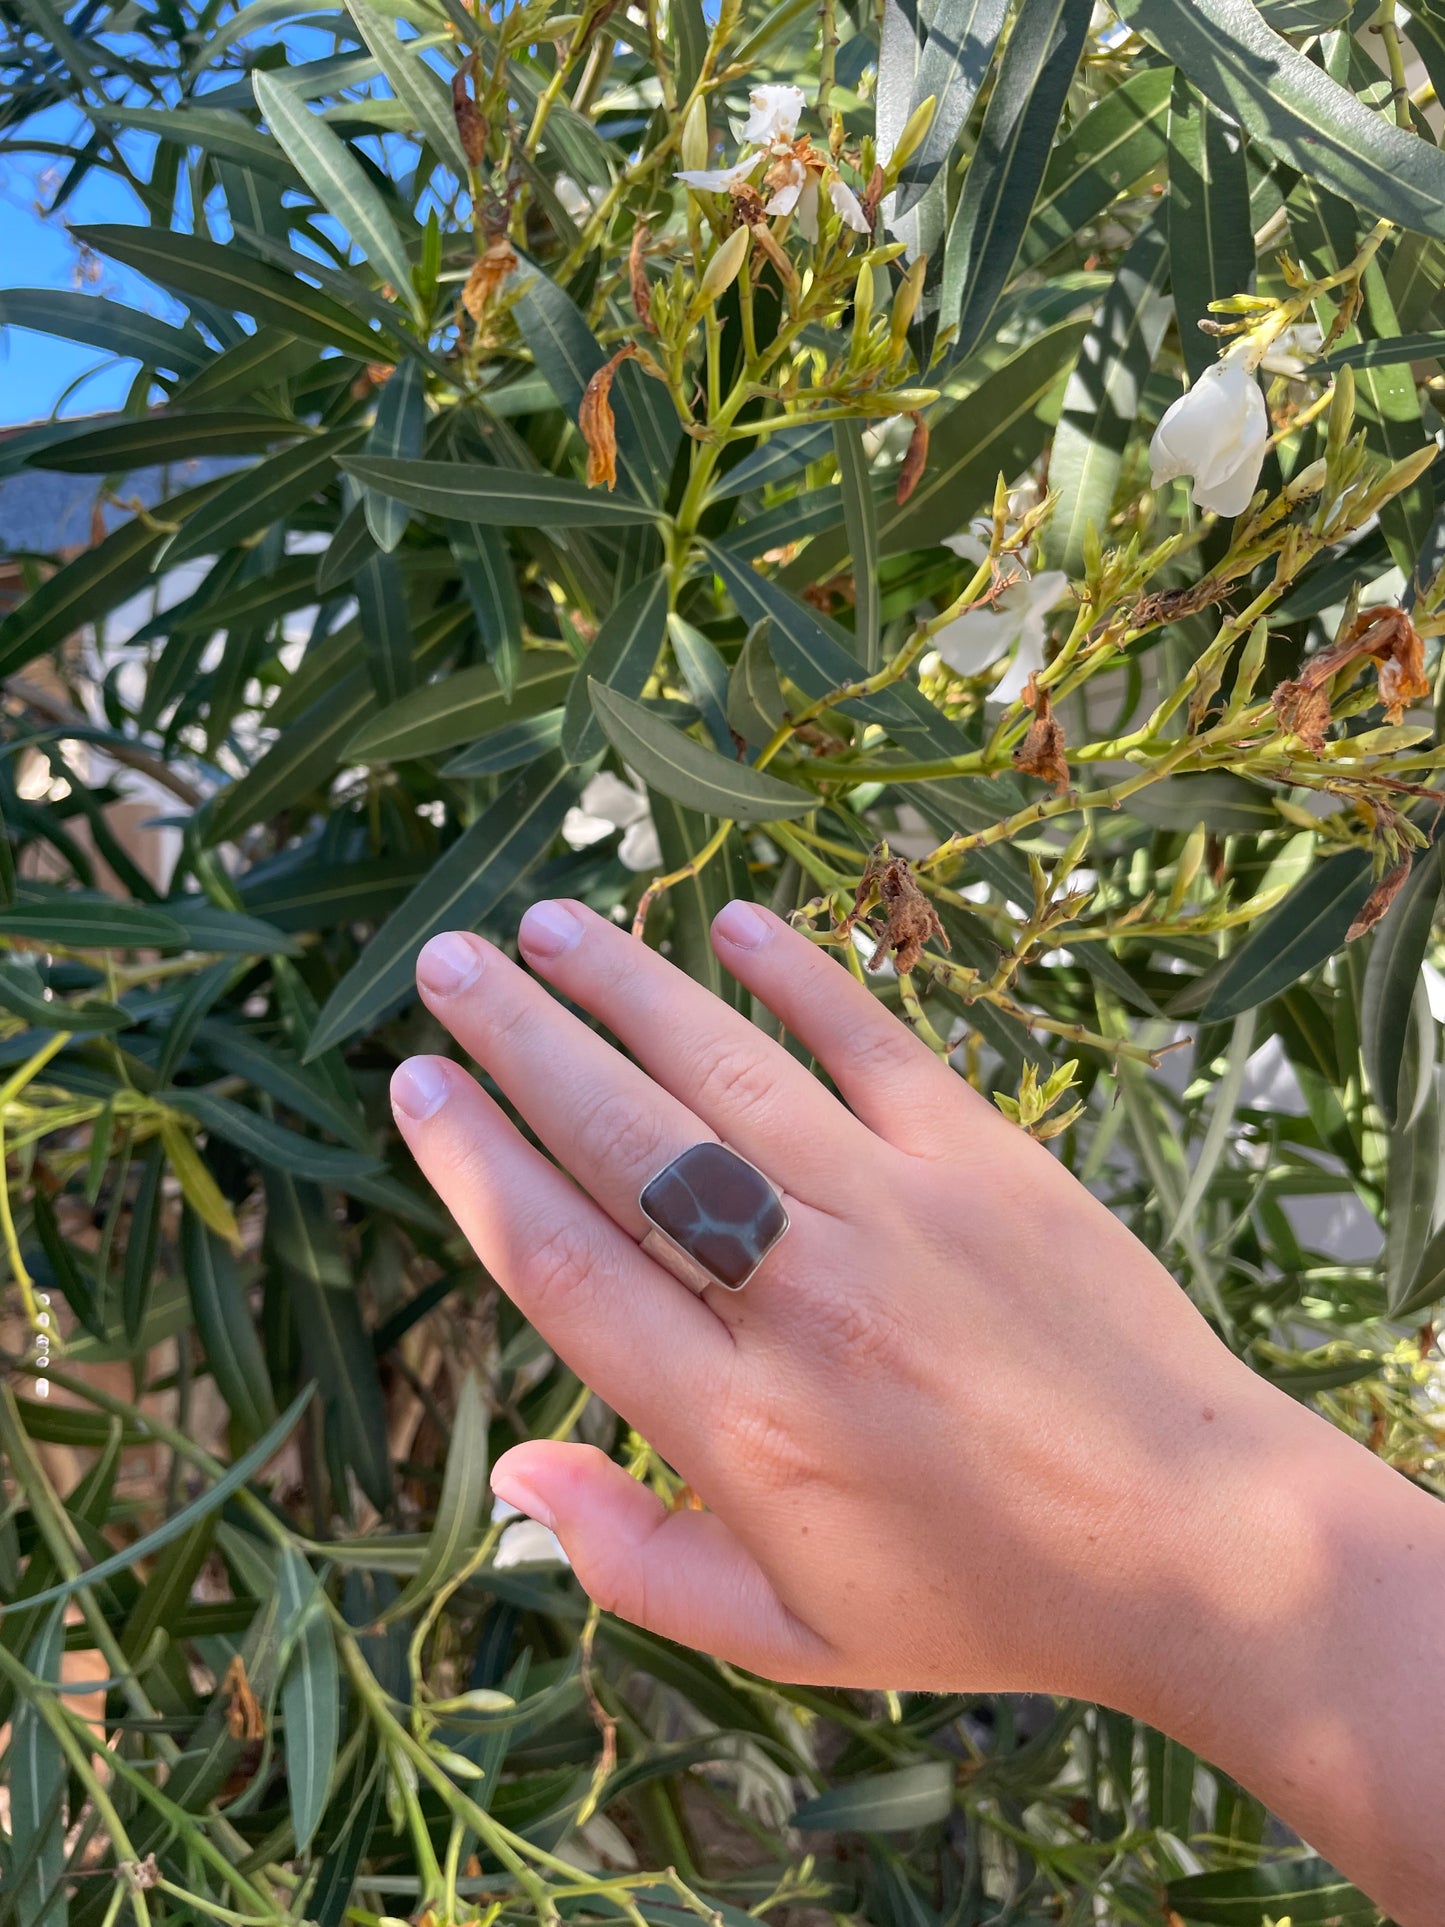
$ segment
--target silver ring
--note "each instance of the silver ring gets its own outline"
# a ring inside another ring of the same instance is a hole
[[[699,1296],[712,1284],[729,1291],[741,1291],[788,1229],[789,1219],[780,1191],[763,1172],[725,1143],[704,1140],[685,1149],[647,1181],[639,1191],[638,1206],[651,1227],[641,1240],[642,1249]]]

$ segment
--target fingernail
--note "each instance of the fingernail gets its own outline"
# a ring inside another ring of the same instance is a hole
[[[436,936],[425,945],[418,958],[416,968],[417,979],[424,988],[438,995],[453,995],[473,982],[482,968],[483,954],[480,944],[462,932],[451,932]]]
[[[759,948],[769,935],[770,927],[768,919],[752,904],[741,900],[733,900],[724,906],[714,920],[714,929],[727,941],[735,947],[753,949]]]
[[[440,1109],[448,1095],[448,1078],[437,1059],[418,1056],[403,1063],[393,1074],[390,1089],[393,1106],[414,1121],[427,1119]]]
[[[494,1496],[505,1504],[513,1506],[550,1530],[555,1530],[555,1517],[549,1505],[520,1477],[503,1470],[493,1474],[491,1488]]]
[[[554,957],[573,947],[581,937],[583,927],[579,918],[564,905],[555,901],[545,900],[532,905],[524,915],[519,930],[519,942],[524,951],[544,957]]]

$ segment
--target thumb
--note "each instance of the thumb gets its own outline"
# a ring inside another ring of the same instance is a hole
[[[585,1592],[605,1610],[667,1638],[729,1660],[764,1675],[796,1682],[820,1680],[827,1669],[829,1647],[783,1604],[758,1563],[717,1515],[693,1510],[670,1511],[658,1497],[595,1447],[537,1440],[512,1448],[498,1460],[490,1475],[493,1493],[556,1533]]]

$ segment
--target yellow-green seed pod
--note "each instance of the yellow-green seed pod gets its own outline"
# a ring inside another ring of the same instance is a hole
[[[1172,916],[1178,913],[1186,901],[1191,887],[1201,868],[1206,851],[1207,833],[1202,824],[1190,832],[1176,865],[1175,875],[1167,903],[1167,914]]]
[[[1226,722],[1234,720],[1250,702],[1255,686],[1264,667],[1269,641],[1269,629],[1267,620],[1261,617],[1254,626],[1242,653],[1234,684],[1224,718]]]
[[[709,153],[709,138],[705,102],[700,98],[694,102],[685,119],[680,144],[680,153],[684,169],[689,170],[706,169]]]
[[[697,313],[713,305],[733,282],[742,268],[751,237],[750,230],[745,226],[739,226],[717,249],[708,264],[700,283],[694,307]]]
[[[1346,364],[1337,371],[1329,412],[1325,457],[1328,468],[1333,471],[1348,441],[1354,420],[1356,388],[1353,369]]]
[[[933,118],[936,104],[936,97],[931,95],[917,107],[909,118],[890,157],[886,172],[889,180],[896,180],[908,161],[921,145],[927,134]]]
[[[895,357],[902,352],[907,333],[922,294],[927,266],[926,258],[919,257],[911,266],[894,299],[890,329],[891,348]]]

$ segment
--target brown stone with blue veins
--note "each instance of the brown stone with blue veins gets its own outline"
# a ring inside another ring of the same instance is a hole
[[[647,1218],[729,1289],[739,1289],[787,1227],[787,1215],[774,1189],[759,1172],[725,1145],[701,1142],[685,1151],[645,1186],[638,1201]]]

